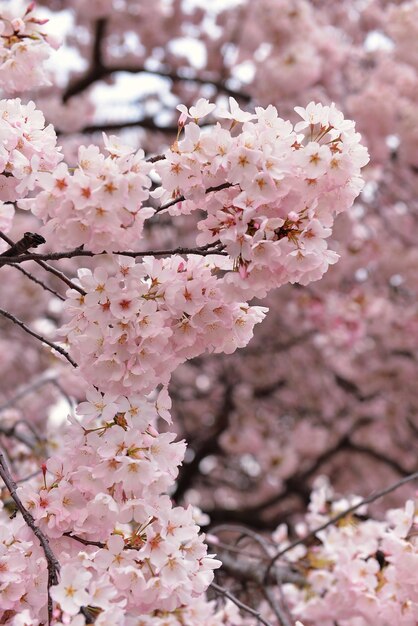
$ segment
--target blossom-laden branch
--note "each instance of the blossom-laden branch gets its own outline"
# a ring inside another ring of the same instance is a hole
[[[227,255],[222,246],[217,242],[205,245],[194,247],[178,247],[173,249],[140,251],[118,251],[113,253],[101,252],[95,252],[78,248],[65,252],[57,252],[42,254],[33,253],[25,254],[9,258],[8,257],[0,258],[0,266],[8,264],[13,264],[28,261],[38,261],[67,259],[79,257],[93,257],[105,254],[112,254],[118,256],[124,256],[134,258],[156,256],[156,257],[165,256],[193,254],[202,256],[206,256],[214,254],[223,256]],[[73,283],[70,288],[75,288]],[[77,291],[81,291],[77,285]]]
[[[157,209],[155,213],[158,213],[168,209],[177,204],[186,200],[186,198],[182,195],[181,195],[162,205]],[[215,186],[208,187],[205,191],[206,195],[212,192],[219,191],[230,188],[230,187],[235,186],[231,183],[222,183],[222,184]],[[164,159],[157,158],[158,162],[159,161]]]
[[[71,365],[75,368],[77,367],[77,364],[64,349],[60,346],[52,342],[47,339],[42,335],[31,329],[23,322],[8,312],[0,308],[0,315],[2,315],[23,329],[27,333],[35,338],[51,347],[54,350],[59,353],[68,360]]]
[[[317,527],[302,537],[294,541],[284,548],[276,553],[272,558],[265,575],[267,577],[271,569],[279,558],[297,546],[305,544],[316,537],[318,533],[335,524],[360,508],[366,505],[370,504],[403,486],[411,481],[418,480],[418,472],[415,472],[401,479],[393,484],[370,495],[360,500],[355,504],[347,508],[343,511],[333,517],[323,524]]]
[[[6,462],[4,456],[0,450],[0,475],[10,493],[11,496],[26,523],[31,529],[39,541],[44,552],[47,563],[48,577],[47,593],[48,597],[48,624],[52,624],[52,616],[53,606],[52,599],[50,595],[50,588],[54,585],[58,584],[58,576],[60,569],[60,565],[58,560],[52,551],[48,539],[35,523],[34,518],[24,506],[17,493],[17,485],[13,479]]]

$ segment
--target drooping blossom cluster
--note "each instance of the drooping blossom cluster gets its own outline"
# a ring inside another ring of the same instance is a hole
[[[7,93],[12,93],[51,84],[44,62],[50,57],[52,50],[58,48],[58,43],[51,35],[46,33],[43,28],[49,20],[36,18],[33,13],[35,2],[28,4],[19,0],[13,2],[1,1],[0,6],[0,88]]]
[[[166,159],[156,164],[166,198],[184,195],[188,200],[170,209],[176,214],[198,207],[205,210],[209,216],[197,225],[202,232],[197,239],[198,244],[221,242],[231,257],[235,272],[226,279],[249,295],[264,296],[268,290],[288,282],[308,283],[321,278],[329,265],[336,262],[338,255],[328,249],[326,238],[330,236],[335,214],[349,208],[362,188],[360,170],[368,161],[367,151],[360,143],[360,135],[354,131],[354,123],[348,120],[333,106],[325,106],[311,102],[306,109],[295,108],[303,120],[294,126],[278,117],[276,107],[256,108],[255,115],[242,111],[234,100],[230,98],[231,112],[219,112],[218,116],[231,121],[229,130],[219,124],[207,134],[194,122],[185,125],[185,137],[165,153]],[[213,110],[201,100],[199,107],[188,115],[196,120]],[[225,188],[205,195],[205,191],[220,185]],[[235,134],[233,130],[238,124],[242,131]],[[181,124],[186,115],[182,109]]]
[[[175,434],[159,434],[153,425],[160,412],[167,418],[166,397],[152,402],[138,396],[129,397],[98,393],[92,388],[87,394],[87,401],[79,405],[79,413],[85,416],[82,424],[72,418],[57,452],[49,458],[43,472],[43,481],[23,485],[17,490],[22,502],[48,538],[61,564],[59,584],[51,589],[51,595],[55,603],[55,623],[66,622],[85,608],[98,615],[97,624],[107,625],[124,622],[125,616],[139,617],[161,612],[171,612],[190,604],[204,592],[213,577],[212,572],[220,563],[207,555],[207,550],[194,518],[193,508],[174,507],[166,492],[174,482],[185,451],[185,442],[174,442]],[[14,533],[16,537],[8,554],[2,554],[6,575],[0,574],[2,597],[0,616],[4,617],[29,611],[34,623],[46,613],[46,589],[44,577],[35,577],[33,569],[36,565],[45,571],[44,559],[40,553],[38,560],[29,557],[36,539],[32,536],[29,541],[20,518],[13,528],[7,526],[2,536],[4,552]],[[32,596],[37,593],[36,602],[31,604]],[[80,540],[85,542],[80,553]],[[22,535],[26,541],[15,540]]]
[[[49,172],[55,170],[62,157],[56,143],[56,133],[51,125],[45,127],[45,120],[41,111],[37,109],[33,102],[23,104],[19,98],[10,100],[0,100],[0,133],[1,137],[0,158],[0,201],[14,201],[25,196],[36,187],[38,179],[42,172]]]
[[[418,554],[417,531],[418,519],[416,505],[413,500],[409,500],[403,509],[388,510],[385,521],[379,521],[367,516],[367,507],[363,506],[356,514],[350,515],[316,534],[317,540],[310,546],[299,546],[288,552],[286,558],[297,568],[301,568],[306,574],[306,587],[298,588],[290,584],[284,585],[283,590],[295,616],[299,617],[306,626],[333,626],[336,622],[345,626],[371,626],[377,623],[385,625],[415,626],[418,618],[418,585],[417,574]],[[318,481],[312,497],[305,523],[298,528],[301,534],[317,527],[361,499],[338,499],[326,481]],[[274,537],[281,549],[288,545],[285,525],[278,527]]]
[[[89,270],[79,270],[80,285],[87,292],[85,296],[74,290],[70,290],[67,306],[73,317],[62,331],[84,378],[101,389],[121,393],[128,389],[134,392],[149,392],[161,383],[167,384],[172,371],[181,363],[206,351],[230,353],[247,344],[252,335],[254,325],[264,318],[267,309],[236,301],[228,296],[228,287],[224,279],[216,277],[216,258],[190,255],[185,259],[179,256],[158,260],[152,257],[137,263],[132,259],[121,257],[111,263],[109,269],[99,268],[93,273]]]
[[[153,215],[155,210],[142,204],[148,199],[151,180],[148,175],[152,165],[144,161],[144,152],[120,143],[116,137],[104,138],[108,154],[107,158],[102,154],[97,146],[80,147],[77,167],[71,172],[64,162],[52,172],[39,177],[39,184],[42,190],[35,198],[21,203],[21,208],[28,208],[45,223],[42,232],[46,238],[51,237],[61,248],[66,250],[82,245],[95,252],[125,250],[132,250],[137,246],[142,234],[144,221]]]

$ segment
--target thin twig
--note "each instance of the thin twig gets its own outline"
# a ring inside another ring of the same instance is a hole
[[[26,332],[35,338],[46,344],[66,358],[70,362],[72,366],[76,368],[77,364],[63,348],[56,344],[48,340],[43,336],[30,329],[29,327],[20,320],[8,312],[0,308],[0,314],[7,318],[20,327]]]
[[[32,281],[51,293],[56,296],[59,300],[65,301],[64,297],[45,283],[23,268],[17,264],[11,264],[11,267],[14,267],[27,277]]]
[[[265,626],[273,626],[272,624],[262,617],[260,613],[256,610],[243,603],[230,592],[217,584],[213,582],[209,585],[215,592],[227,598],[233,602],[237,607],[255,617],[259,622]]]
[[[311,531],[303,537],[294,541],[286,547],[276,553],[272,558],[266,572],[265,578],[267,578],[270,570],[278,559],[286,553],[296,547],[303,544],[316,537],[317,533],[336,523],[361,507],[368,504],[372,503],[378,499],[396,490],[405,484],[414,480],[418,479],[418,472],[417,472],[405,477],[388,487],[371,494],[361,500],[356,504],[349,507],[342,512],[331,518],[326,522]]]
[[[100,548],[105,548],[106,544],[102,542],[90,540],[88,540],[73,534],[70,532],[64,532],[63,535],[76,541],[86,546],[92,546]]]
[[[16,392],[14,396],[5,402],[0,406],[0,413],[5,410],[14,405],[22,398],[32,393],[43,386],[50,383],[53,384],[56,382],[54,377],[48,376],[50,377],[42,377],[27,385],[20,387]]]
[[[36,260],[36,254],[34,260],[44,269],[49,272],[53,274],[71,288],[76,290],[83,295],[86,293],[77,285],[70,280],[65,274],[41,260]],[[7,258],[7,254],[6,257],[0,255],[0,266],[4,265],[6,259],[6,264],[20,263],[21,259],[19,255],[12,257]],[[0,238],[7,242],[11,246],[15,245],[13,241],[2,232],[0,230]],[[26,255],[20,255],[23,256],[28,256]]]
[[[186,201],[186,198],[182,195],[162,205],[157,209],[156,208],[155,215],[177,204],[178,203]],[[227,182],[216,186],[210,187],[205,190],[205,194],[208,194],[212,192],[219,191],[232,187],[234,184]]]
[[[279,604],[275,599],[270,589],[266,585],[262,590],[265,597],[272,609],[278,619],[279,623],[283,626],[292,626],[287,616],[282,609]]]
[[[51,586],[58,584],[58,576],[60,569],[60,564],[52,551],[48,539],[35,523],[34,518],[24,506],[17,493],[17,485],[13,479],[3,455],[0,450],[0,475],[9,491],[12,498],[26,523],[31,529],[39,541],[43,550],[47,562],[48,576],[47,590],[48,604],[48,624],[52,624],[52,616],[53,606],[52,599],[50,595],[50,590]]]
[[[36,262],[47,271],[53,274],[68,286],[72,289],[78,291],[81,295],[85,295],[87,293],[72,281],[62,272],[50,265],[41,260],[37,260],[35,257]]]

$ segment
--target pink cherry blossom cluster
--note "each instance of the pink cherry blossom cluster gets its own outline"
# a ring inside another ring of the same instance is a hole
[[[58,48],[58,43],[49,35],[42,30],[48,19],[39,19],[33,15],[34,2],[28,4],[18,1],[0,3],[0,88],[7,93],[32,89],[41,86],[51,84],[44,62],[50,57],[52,50]]]
[[[330,265],[337,261],[338,255],[328,249],[326,239],[330,236],[335,214],[348,209],[362,188],[360,170],[368,161],[367,151],[360,143],[360,135],[354,131],[354,123],[348,120],[333,106],[325,106],[311,102],[306,109],[297,107],[296,111],[304,120],[294,126],[278,117],[276,107],[256,108],[255,115],[242,111],[231,97],[231,112],[218,113],[219,117],[231,120],[229,130],[219,124],[207,133],[193,121],[185,125],[184,138],[165,153],[166,158],[155,165],[161,179],[165,199],[183,194],[187,200],[171,208],[172,213],[187,212],[197,207],[208,212],[208,217],[197,225],[201,233],[196,241],[201,245],[221,241],[231,258],[235,272],[228,276],[229,283],[243,290],[247,297],[265,295],[268,290],[288,282],[308,283],[321,277]],[[212,105],[202,100],[187,113],[182,108],[181,125],[189,117],[196,120],[212,111]],[[227,188],[205,194],[206,190],[220,185]]]
[[[125,616],[137,617],[175,611],[180,607],[186,607],[203,594],[213,577],[212,570],[220,566],[220,562],[207,555],[207,550],[194,518],[193,508],[174,507],[169,497],[163,494],[172,486],[185,452],[185,442],[174,442],[175,434],[159,434],[154,426],[160,411],[160,405],[165,406],[165,394],[154,402],[136,396],[126,397],[99,393],[92,388],[87,394],[87,401],[79,405],[79,413],[86,416],[81,424],[73,417],[61,441],[59,450],[45,464],[42,480],[19,486],[18,493],[24,505],[48,538],[61,566],[59,583],[50,590],[55,608],[55,623],[69,623],[72,618],[82,620],[79,610],[88,607],[99,616],[95,623],[107,626],[117,623],[131,623],[123,621]],[[1,616],[29,611],[35,625],[46,613],[46,576],[33,576],[36,565],[45,572],[44,559],[34,545],[38,542],[18,518],[16,523],[8,524],[0,536],[0,562],[4,563],[0,576],[2,592]],[[85,543],[80,553],[80,541]],[[30,602],[35,594],[37,602]]]
[[[0,133],[1,137],[0,158],[0,201],[13,201],[24,196],[35,188],[39,177],[42,172],[49,172],[54,170],[62,158],[60,151],[56,144],[56,133],[51,125],[45,127],[45,120],[42,112],[38,110],[33,102],[23,105],[20,99],[0,100]]]
[[[80,147],[78,164],[72,173],[64,162],[52,172],[39,176],[39,184],[42,190],[35,198],[21,203],[21,208],[28,208],[45,223],[42,233],[53,238],[61,248],[67,250],[80,245],[85,245],[94,252],[111,251],[126,249],[133,249],[141,237],[144,221],[154,213],[154,209],[142,205],[148,199],[151,182],[148,174],[152,166],[144,161],[144,150],[136,150],[129,146],[121,144],[116,137],[105,138],[104,139],[108,157],[103,156],[97,146]]]
[[[301,589],[290,584],[284,585],[283,590],[295,616],[303,620],[305,626],[332,626],[337,622],[346,626],[371,626],[375,624],[396,624],[400,626],[415,626],[418,618],[418,580],[417,575],[418,551],[417,532],[418,518],[414,501],[410,499],[403,509],[388,510],[385,521],[378,521],[370,517],[364,519],[355,515],[344,518],[337,524],[317,533],[319,543],[309,547],[299,546],[288,552],[287,559],[306,571],[307,588]],[[332,517],[360,500],[354,497],[350,501],[336,498],[326,481],[319,480],[313,493],[305,524],[298,527],[301,534],[326,522]],[[281,549],[286,547],[286,528],[281,525],[274,536]],[[368,512],[365,506],[358,510],[362,517]]]
[[[0,593],[1,597],[0,610],[0,619],[4,620],[11,619],[21,613],[21,598],[26,598],[22,612],[30,606],[30,616],[28,611],[27,618],[33,617],[34,621],[29,620],[18,622],[9,621],[9,624],[39,624],[35,617],[39,615],[46,616],[45,607],[45,591],[47,583],[47,575],[44,554],[38,541],[34,541],[34,535],[20,515],[12,519],[0,500]]]
[[[78,362],[83,378],[101,389],[123,394],[127,389],[135,393],[152,391],[159,383],[167,384],[173,370],[181,363],[208,350],[230,353],[246,345],[252,336],[254,325],[264,318],[267,309],[232,300],[228,294],[228,286],[223,278],[216,277],[216,258],[209,256],[204,258],[190,254],[186,259],[176,256],[160,260],[150,257],[139,263],[124,256],[112,261],[109,268],[101,267],[92,272],[86,269],[78,270],[81,287],[87,292],[85,296],[74,290],[68,291],[67,307],[72,316],[70,322],[60,330],[65,336],[70,348],[70,354]]]

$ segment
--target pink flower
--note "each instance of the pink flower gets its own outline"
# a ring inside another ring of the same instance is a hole
[[[195,105],[188,109],[183,105],[181,104],[176,107],[182,114],[180,120],[182,124],[189,118],[193,119],[197,123],[200,118],[204,117],[213,111],[216,107],[216,105],[203,98],[200,98]]]
[[[77,567],[73,565],[65,565],[61,568],[60,577],[60,581],[58,585],[51,588],[50,592],[53,600],[59,604],[62,610],[72,616],[76,615],[82,606],[88,606],[90,596],[86,589],[92,576],[92,574],[81,567]]]
[[[233,97],[229,97],[230,112],[224,110],[217,113],[217,116],[224,119],[229,119],[242,123],[246,122],[255,118],[255,115],[244,111],[240,108],[237,101]]]

